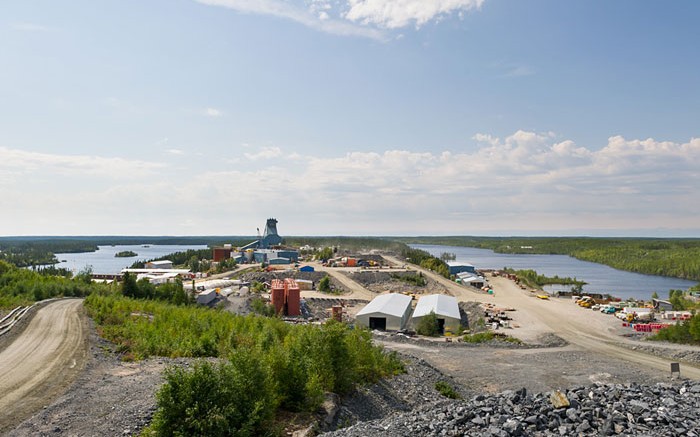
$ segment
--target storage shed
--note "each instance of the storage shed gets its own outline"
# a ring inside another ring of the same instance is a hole
[[[304,272],[314,272],[315,270],[313,266],[306,265],[299,268],[299,271]]]
[[[377,296],[371,302],[358,312],[355,319],[357,324],[368,327],[371,329],[386,330],[400,330],[405,328],[409,320],[411,309],[411,297],[401,294],[391,293]]]
[[[459,332],[461,319],[458,304],[456,298],[451,296],[445,295],[434,294],[432,295],[422,296],[419,300],[414,311],[412,319],[412,323],[415,328],[421,318],[434,312],[437,317],[439,329],[441,333],[447,330],[453,333]]]

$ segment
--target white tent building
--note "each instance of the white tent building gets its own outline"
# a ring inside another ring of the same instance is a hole
[[[357,324],[368,327],[371,329],[386,330],[399,330],[404,329],[409,321],[411,309],[411,297],[401,294],[391,293],[377,296],[371,302],[358,312],[355,319]]]
[[[433,294],[424,296],[420,298],[413,313],[412,319],[412,323],[414,327],[418,324],[421,318],[433,312],[437,317],[439,327],[441,332],[447,330],[453,333],[458,333],[460,329],[460,323],[461,319],[458,304],[455,297],[446,295]]]

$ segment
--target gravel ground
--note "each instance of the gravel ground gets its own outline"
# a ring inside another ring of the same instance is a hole
[[[405,292],[417,294],[447,294],[447,288],[428,277],[423,276],[427,284],[424,286],[416,286],[392,276],[397,276],[401,277],[408,276],[414,276],[418,273],[414,271],[396,271],[388,272],[377,270],[358,270],[345,273],[349,277],[360,284],[367,289],[376,293],[395,292]]]

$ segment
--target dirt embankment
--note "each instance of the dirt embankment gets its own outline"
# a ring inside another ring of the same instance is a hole
[[[426,276],[414,271],[390,271],[370,270],[364,271],[360,270],[346,273],[350,278],[369,290],[375,293],[393,293],[404,292],[421,295],[428,294],[443,294],[448,290],[443,285]],[[416,285],[413,281],[425,281],[425,285]]]

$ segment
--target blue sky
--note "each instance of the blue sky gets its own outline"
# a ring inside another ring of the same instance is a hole
[[[396,235],[403,234],[700,236],[700,56],[699,3],[695,1],[423,0],[322,0],[26,1],[6,0],[0,6],[0,229],[2,235],[168,234],[172,235],[253,234],[267,217],[277,217],[282,235]]]

